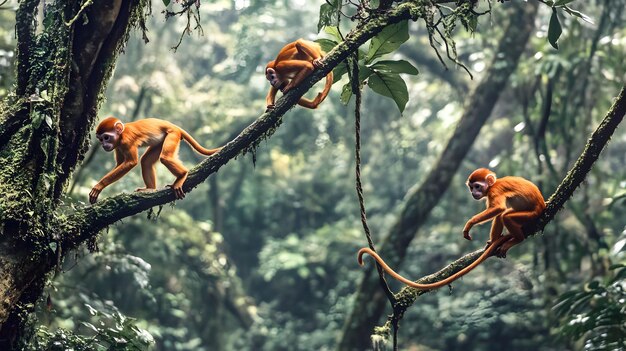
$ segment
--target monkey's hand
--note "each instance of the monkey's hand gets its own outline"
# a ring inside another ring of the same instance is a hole
[[[99,183],[97,183],[92,189],[89,194],[89,201],[92,205],[93,204],[97,201],[97,199],[100,193],[103,189],[104,187]]]
[[[313,65],[316,69],[320,68],[320,67],[322,64],[321,58],[317,58],[319,59],[314,59],[312,63]]]
[[[185,196],[185,194],[182,188],[182,186],[170,185],[165,186],[171,188],[172,188],[176,197],[176,199],[183,199]]]
[[[464,226],[463,233],[464,238],[468,240],[472,240],[472,238],[469,232],[472,226],[468,223]]]
[[[275,106],[274,104],[270,104],[272,105],[267,105],[265,113],[266,112],[271,112],[269,111],[274,110]]]
[[[464,230],[463,233],[464,238],[471,241],[472,239],[471,234],[470,236],[469,230]]]
[[[293,88],[293,86],[290,81],[290,83],[288,84],[282,89],[281,90],[282,93],[285,94]]]

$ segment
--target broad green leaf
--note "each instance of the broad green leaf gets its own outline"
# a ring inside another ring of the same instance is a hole
[[[589,24],[594,24],[593,19],[588,16],[580,11],[574,10],[567,6],[563,6],[563,9],[570,14],[570,15],[575,16],[580,18],[586,22],[591,23]]]
[[[556,8],[552,8],[552,13],[551,18],[549,23],[548,36],[548,40],[551,45],[556,49],[558,49],[558,45],[557,41],[562,33],[562,28],[559,20],[557,14]]]
[[[338,8],[341,4],[340,0],[330,0],[320,6],[320,15],[318,23],[318,33],[325,26],[337,26],[339,22],[339,15]]]
[[[403,21],[386,27],[378,34],[373,38],[372,38],[366,58],[365,57],[366,63],[370,63],[375,59],[385,54],[395,51],[403,43],[408,40],[409,36],[408,29],[408,21]]]
[[[335,82],[339,81],[342,77],[343,75],[347,73],[348,67],[347,63],[344,61],[340,63],[333,69],[333,78],[334,82]]]
[[[342,41],[341,34],[340,36],[339,30],[337,26],[327,26],[325,27],[324,28],[324,32],[330,35],[334,38],[336,42]]]
[[[163,3],[166,7],[170,4],[171,0],[162,0]]]
[[[406,84],[399,75],[394,73],[374,72],[368,80],[368,86],[375,92],[381,95],[389,97],[393,99],[401,113],[402,113],[409,98]]]
[[[404,73],[413,75],[417,75],[419,73],[418,69],[413,66],[412,64],[407,61],[403,60],[394,61],[390,60],[383,60],[377,62],[370,66],[371,69],[378,71],[388,72],[395,73]]]
[[[329,39],[318,39],[314,41],[317,42],[320,46],[323,52],[327,53],[328,52],[334,48],[337,44],[338,43],[334,41]]]
[[[349,82],[343,86],[340,100],[343,104],[347,104],[351,98],[352,92],[351,82]],[[364,81],[374,73],[372,70],[366,67],[359,65],[359,83],[362,83]],[[345,63],[346,70],[348,69],[348,65]],[[344,72],[345,73],[348,71]]]
[[[374,72],[373,70],[367,67],[359,65],[359,83],[361,83],[363,82],[371,76]]]

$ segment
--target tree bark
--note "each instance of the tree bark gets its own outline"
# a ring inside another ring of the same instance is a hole
[[[34,302],[41,294],[46,277],[66,253],[95,236],[100,230],[121,219],[175,200],[171,189],[148,193],[114,196],[87,207],[80,207],[68,215],[67,208],[60,208],[62,194],[74,169],[83,159],[89,143],[88,135],[94,124],[105,88],[119,54],[126,43],[131,27],[145,28],[144,20],[150,4],[145,0],[114,0],[96,1],[60,0],[46,6],[41,32],[35,32],[35,13],[39,5],[39,0],[22,0],[15,16],[18,41],[16,93],[0,116],[0,253],[0,349],[14,349],[24,333],[25,317],[32,311]],[[388,25],[408,20],[428,19],[436,4],[452,2],[448,0],[413,0],[366,19],[325,57],[322,66],[296,87],[277,101],[275,109],[264,114],[219,152],[192,169],[183,187],[187,193],[240,153],[254,149],[262,140],[269,137],[279,125],[283,115],[294,106],[300,97],[336,66]]]
[[[510,16],[511,21],[503,34],[500,45],[485,76],[465,103],[465,110],[453,134],[435,166],[419,187],[407,194],[407,199],[399,215],[378,251],[384,253],[388,264],[393,267],[400,267],[410,243],[427,218],[429,214],[447,189],[455,173],[491,112],[505,86],[509,76],[514,72],[528,40],[534,28],[534,21],[537,10],[537,2],[515,6],[517,14]],[[370,335],[374,326],[379,322],[387,303],[386,297],[378,284],[378,278],[373,269],[374,265],[368,265],[363,279],[359,285],[353,308],[345,323],[340,342],[337,349],[342,351],[370,349]]]
[[[17,51],[17,71],[15,97],[7,101],[9,106],[0,117],[0,190],[3,194],[0,205],[0,350],[17,349],[24,340],[26,317],[33,310],[34,304],[41,295],[46,277],[64,253],[58,242],[63,233],[58,231],[55,219],[64,216],[57,212],[60,197],[73,170],[83,156],[89,141],[88,134],[93,124],[109,77],[112,73],[117,56],[126,42],[131,28],[143,22],[143,11],[148,8],[143,0],[113,0],[100,2],[59,1],[52,4],[47,4],[40,33],[36,33],[38,0],[23,0],[16,13]]]

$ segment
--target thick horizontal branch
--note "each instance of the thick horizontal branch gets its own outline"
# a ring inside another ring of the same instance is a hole
[[[607,114],[598,127],[592,134],[584,150],[572,168],[548,201],[546,209],[533,225],[525,229],[526,237],[534,235],[543,229],[554,217],[572,195],[575,189],[581,184],[620,123],[626,112],[626,86],[624,86]],[[468,266],[478,258],[485,250],[481,249],[477,251],[467,254],[435,273],[417,280],[418,283],[431,283],[442,280]],[[419,290],[409,287],[405,287],[395,295],[397,302],[393,315],[388,318],[387,326],[392,319],[399,319],[411,305],[415,302],[416,298],[428,290]],[[384,334],[388,328],[379,328],[379,332]]]
[[[204,181],[210,175],[218,171],[220,167],[224,165],[241,153],[253,146],[264,136],[270,134],[279,123],[283,115],[296,104],[300,97],[316,83],[323,78],[336,66],[343,61],[352,53],[387,26],[406,20],[416,20],[433,6],[433,2],[426,0],[418,0],[402,4],[388,12],[371,17],[357,29],[350,33],[343,42],[338,45],[325,56],[321,67],[308,77],[298,86],[279,99],[276,104],[274,109],[262,115],[219,152],[201,163],[190,171],[188,178],[182,188],[188,192]],[[148,193],[121,194],[104,200],[94,205],[80,209],[60,223],[58,227],[61,235],[64,239],[62,244],[66,250],[71,249],[109,225],[124,218],[175,200],[174,193],[169,189]]]

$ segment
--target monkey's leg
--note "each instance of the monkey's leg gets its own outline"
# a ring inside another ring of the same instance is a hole
[[[275,105],[275,99],[278,89],[273,86],[271,86],[266,97],[266,107],[269,109],[273,109]]]
[[[284,75],[294,72],[298,72],[296,74],[282,91],[286,93],[291,89],[299,85],[303,79],[313,72],[314,68],[313,64],[309,61],[297,60],[285,60],[287,61],[282,61],[277,64],[275,69],[279,72]]]
[[[493,219],[490,233],[489,240],[488,240],[485,248],[488,248],[491,244],[499,239],[502,235],[504,225],[502,219],[503,214],[500,214]]]
[[[497,251],[497,255],[500,257],[506,257],[507,251],[512,247],[522,242],[525,238],[522,229],[522,224],[527,222],[531,220],[536,217],[536,213],[533,211],[522,211],[518,212],[511,212],[504,216],[503,217],[503,223],[506,228],[513,237],[509,240],[502,244]]]
[[[160,157],[161,162],[176,178],[171,187],[174,191],[177,199],[181,199],[184,198],[184,191],[182,190],[182,186],[187,177],[188,171],[178,158],[177,153],[181,138],[180,133],[168,133],[164,140]]]
[[[145,187],[136,189],[136,191],[148,191],[156,189],[157,184],[156,179],[156,170],[155,165],[159,160],[162,149],[162,143],[160,144],[148,147],[145,152],[140,159],[143,180],[144,180]]]
[[[322,56],[320,50],[316,47],[311,45],[307,42],[303,40],[299,39],[295,43],[296,48],[298,52],[304,54],[308,56],[313,60],[319,60]]]

